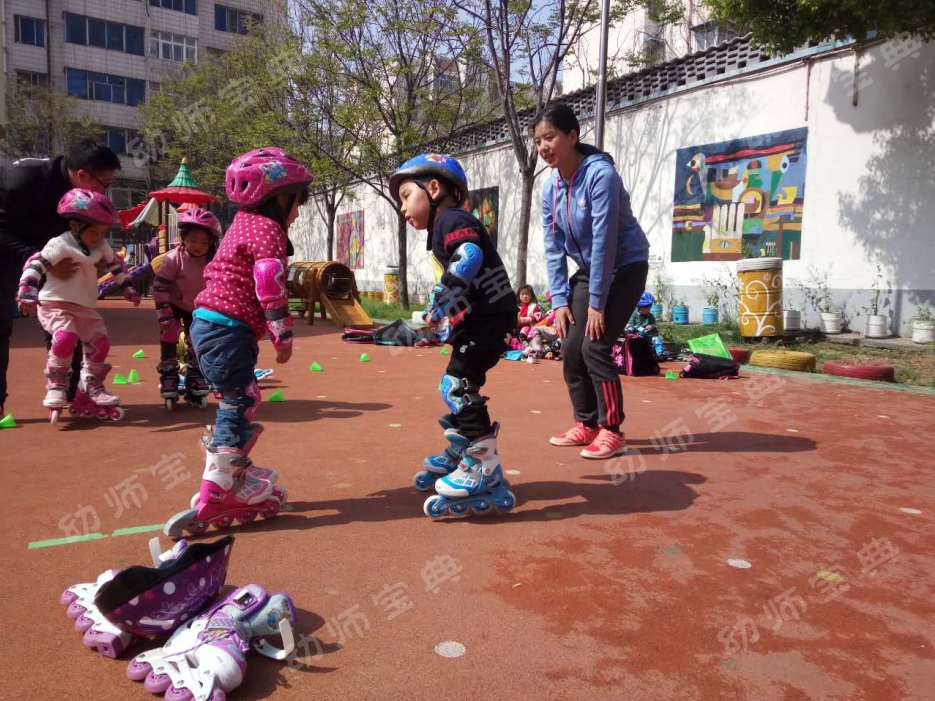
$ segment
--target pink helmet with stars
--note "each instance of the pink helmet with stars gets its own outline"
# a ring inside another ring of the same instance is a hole
[[[233,160],[226,171],[226,193],[229,201],[243,206],[254,207],[264,203],[273,196],[290,190],[296,191],[309,185],[314,179],[310,171],[293,157],[281,149],[273,147],[264,147],[241,155]]]
[[[77,219],[90,224],[100,224],[115,225],[120,223],[114,206],[107,196],[88,189],[75,188],[66,192],[59,202],[57,209],[58,214],[67,219]]]
[[[222,233],[222,228],[220,223],[214,214],[203,208],[197,207],[185,211],[179,214],[177,224],[180,229],[196,227],[205,229],[210,232],[216,237],[220,237]]]

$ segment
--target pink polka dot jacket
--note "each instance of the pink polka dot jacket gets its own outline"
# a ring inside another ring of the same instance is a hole
[[[236,214],[213,259],[205,268],[206,287],[195,299],[196,306],[214,311],[249,325],[259,341],[269,329],[273,345],[278,348],[290,346],[292,340],[292,319],[288,311],[288,298],[285,284],[287,237],[279,225],[271,219],[242,209]]]

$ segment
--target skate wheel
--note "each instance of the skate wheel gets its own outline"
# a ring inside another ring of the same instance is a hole
[[[170,676],[164,673],[156,674],[151,670],[144,679],[144,688],[152,694],[164,694],[172,683]]]
[[[238,517],[237,521],[242,524],[248,524],[254,521],[258,514],[254,511],[250,511],[247,515]]]
[[[470,506],[467,504],[461,503],[463,504],[452,504],[449,508],[453,516],[458,517],[463,517],[467,515],[470,510]]]
[[[439,518],[443,516],[447,509],[442,496],[436,494],[427,498],[427,499],[424,503],[423,510],[426,516],[433,518]]]
[[[168,412],[173,412],[175,408],[176,404],[175,400],[166,397],[165,402],[165,407]]]
[[[418,491],[427,491],[433,487],[437,477],[432,473],[428,471],[421,471],[414,476],[413,485]]]
[[[511,491],[507,491],[506,495],[497,505],[498,509],[502,511],[507,511],[512,510],[516,503],[516,497]]]
[[[491,512],[494,507],[493,503],[487,503],[485,502],[478,506],[471,507],[471,511],[475,514],[481,516],[486,515]]]
[[[60,417],[60,413],[61,413],[59,409],[51,409],[49,412],[49,418],[51,426],[56,426]]]
[[[93,416],[99,419],[105,420],[109,418],[109,413],[107,409],[103,408],[99,408],[93,412]]]
[[[228,528],[233,524],[233,518],[229,516],[223,516],[213,523],[216,528],[220,530]]]
[[[113,414],[109,417],[114,421],[118,421],[122,420],[125,416],[126,412],[123,407],[116,407]]]
[[[268,502],[262,513],[263,518],[268,519],[272,518],[278,515],[280,510],[280,504],[277,500],[273,499]]]
[[[147,662],[138,660],[134,658],[129,664],[126,673],[127,677],[132,680],[139,682],[144,680],[149,675],[152,670],[151,665]]]
[[[194,535],[198,535],[203,533],[207,530],[208,526],[206,522],[200,521],[194,521],[187,529],[190,533]]]

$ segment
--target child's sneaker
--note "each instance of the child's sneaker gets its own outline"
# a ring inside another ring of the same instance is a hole
[[[582,457],[590,459],[606,459],[624,454],[626,451],[625,438],[623,434],[618,434],[606,429],[602,428],[592,442],[579,453]]]
[[[588,427],[581,422],[577,422],[573,428],[563,433],[557,435],[550,438],[550,444],[563,447],[574,446],[586,446],[592,443],[598,436],[599,432],[597,428],[592,428]]]

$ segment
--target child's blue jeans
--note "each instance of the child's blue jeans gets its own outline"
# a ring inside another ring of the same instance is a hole
[[[254,374],[258,353],[258,346],[252,329],[244,325],[226,326],[195,318],[191,327],[192,342],[199,361],[201,372],[220,397],[212,443],[213,447],[231,447],[243,450],[251,437],[248,427],[253,419],[260,397]]]

